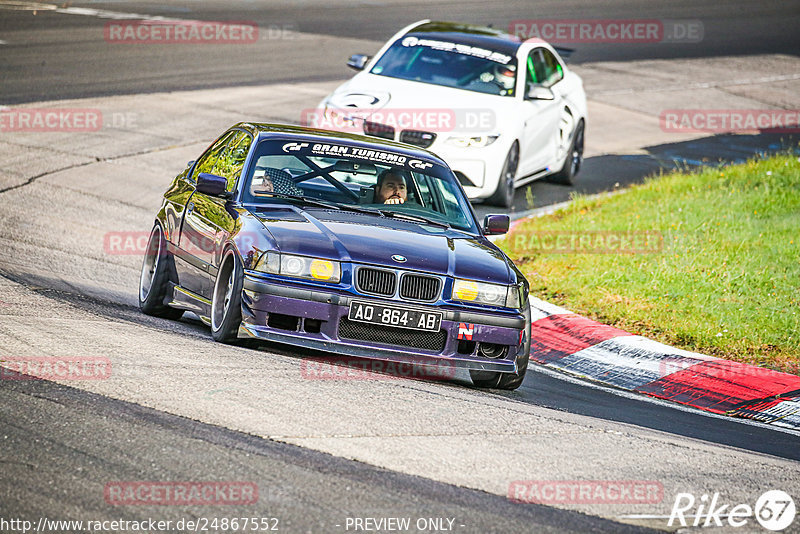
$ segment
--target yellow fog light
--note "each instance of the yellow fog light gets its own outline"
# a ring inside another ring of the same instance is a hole
[[[316,259],[311,262],[310,273],[313,278],[320,280],[328,280],[334,275],[334,266],[332,262],[327,260]]]
[[[469,301],[474,301],[478,295],[478,287],[476,282],[465,280],[456,280],[454,286],[453,294],[455,299]]]

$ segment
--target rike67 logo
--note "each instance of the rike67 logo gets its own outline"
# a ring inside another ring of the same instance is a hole
[[[761,495],[756,501],[754,506],[744,503],[735,505],[721,501],[719,493],[715,493],[710,497],[706,494],[697,499],[691,493],[681,493],[677,494],[668,522],[668,526],[700,526],[704,527],[715,526],[721,527],[726,523],[732,527],[740,527],[752,524],[750,519],[754,517],[763,528],[772,531],[780,531],[785,529],[793,523],[796,513],[795,503],[790,495],[780,490],[770,490]]]

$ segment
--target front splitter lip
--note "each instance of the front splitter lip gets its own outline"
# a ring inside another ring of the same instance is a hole
[[[517,373],[517,366],[515,362],[506,360],[491,361],[483,360],[465,359],[454,357],[439,357],[409,352],[408,350],[402,352],[381,347],[376,347],[338,341],[311,338],[279,333],[251,324],[242,323],[239,330],[239,337],[247,337],[260,339],[328,352],[332,355],[339,356],[343,355],[367,359],[426,366],[459,368],[475,370],[509,373]]]

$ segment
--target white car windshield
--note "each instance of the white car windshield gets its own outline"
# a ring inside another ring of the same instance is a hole
[[[517,66],[516,58],[508,54],[462,43],[441,39],[435,39],[407,35],[395,42],[380,58],[369,73],[373,74],[455,88],[482,93],[513,97],[516,80]]]

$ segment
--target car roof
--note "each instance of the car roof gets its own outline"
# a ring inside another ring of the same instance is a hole
[[[293,125],[265,123],[254,123],[242,122],[231,127],[247,130],[256,137],[301,140],[315,142],[343,143],[348,145],[377,150],[390,150],[397,153],[416,158],[422,158],[439,165],[447,167],[446,163],[433,153],[426,150],[403,143],[358,134],[325,130]]]
[[[514,56],[522,41],[518,37],[491,27],[452,22],[430,21],[419,25],[410,30],[407,35],[443,40],[450,40],[465,44],[489,49]]]

